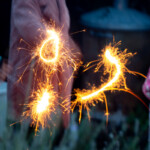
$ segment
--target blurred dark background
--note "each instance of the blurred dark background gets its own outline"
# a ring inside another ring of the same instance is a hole
[[[1,28],[0,34],[1,34],[0,43],[1,47],[0,45],[0,55],[4,57],[4,58],[8,58],[9,41],[10,25],[10,21],[11,5],[11,0],[2,0],[0,6],[0,10],[1,26],[0,24]]]
[[[33,135],[32,132],[27,132],[27,135],[22,135],[20,127],[16,127],[15,131],[13,131],[7,127],[5,134],[0,140],[0,149],[17,150],[21,150],[26,148],[33,149],[41,149],[72,150],[79,149],[92,150],[96,149],[109,150],[144,150],[148,149],[148,111],[140,101],[131,95],[123,92],[107,93],[106,94],[108,101],[109,111],[110,113],[108,125],[106,125],[106,119],[104,115],[105,111],[105,105],[100,103],[95,108],[91,108],[91,123],[87,119],[86,110],[83,114],[83,120],[79,126],[78,121],[78,108],[72,116],[71,124],[68,130],[62,132],[61,129],[53,129],[53,136],[47,135],[47,132],[43,131],[40,136],[33,139]],[[131,70],[140,72],[146,75],[150,64],[150,23],[150,0],[71,0],[67,0],[67,5],[69,9],[71,21],[71,25],[70,34],[79,46],[83,54],[83,59],[85,64],[90,61],[97,59],[98,55],[105,46],[111,42],[112,44],[114,37],[116,42],[123,41],[119,48],[123,50],[126,48],[133,53],[138,52],[130,61],[127,67]],[[1,28],[0,29],[0,54],[4,59],[8,59],[9,42],[10,24],[11,0],[1,0],[0,9]],[[100,77],[104,74],[94,74],[92,69],[83,73],[83,68],[81,67],[74,83],[74,88],[89,89],[88,83],[97,85],[101,84]],[[143,101],[149,106],[149,101],[144,96],[142,92],[142,87],[144,80],[142,77],[129,75],[127,73],[127,83],[130,89],[136,94],[143,99]],[[86,29],[86,32],[74,33]],[[8,125],[12,121],[8,119],[6,124]],[[91,12],[93,13],[88,17],[86,14]],[[11,138],[15,138],[12,142]],[[22,142],[18,141],[22,138]],[[40,144],[38,141],[40,138]]]

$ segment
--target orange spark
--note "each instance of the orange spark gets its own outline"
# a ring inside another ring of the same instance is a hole
[[[33,100],[30,103],[25,105],[26,106],[26,110],[27,111],[23,112],[23,117],[28,118],[30,118],[32,121],[31,125],[35,126],[35,131],[37,132],[40,125],[43,128],[47,126],[48,126],[48,120],[51,120],[51,117],[52,113],[55,113],[56,103],[57,97],[57,93],[54,92],[52,86],[48,84],[44,85],[41,84],[37,90],[32,92],[31,97],[29,97]]]
[[[37,43],[37,47],[36,48],[29,45],[28,45],[31,50],[29,51],[29,55],[31,56],[29,61],[18,69],[21,69],[22,67],[26,67],[25,68],[21,76],[20,76],[18,81],[21,81],[24,75],[29,68],[30,70],[30,66],[29,66],[30,64],[32,69],[33,68],[34,75],[36,76],[40,70],[41,73],[45,72],[46,76],[50,76],[54,74],[58,71],[63,71],[64,65],[69,68],[70,66],[73,70],[73,72],[77,70],[81,64],[82,62],[76,57],[80,54],[77,52],[73,53],[73,49],[70,49],[70,44],[69,35],[63,35],[62,29],[55,28],[55,24],[49,28],[47,27],[44,39],[40,39],[41,41],[41,43]],[[21,50],[27,50],[29,49],[18,48]],[[73,76],[73,74],[72,74],[70,78],[74,77]],[[24,41],[26,45],[27,44],[29,44]]]
[[[91,90],[83,90],[77,89],[75,90],[76,94],[76,100],[72,102],[71,106],[71,110],[74,111],[75,107],[78,106],[79,106],[79,114],[80,114],[79,118],[79,122],[81,121],[82,113],[82,108],[84,108],[86,109],[88,114],[88,118],[90,119],[90,115],[89,113],[90,109],[89,106],[95,106],[95,103],[98,103],[100,100],[101,102],[105,101],[106,108],[106,112],[105,114],[107,117],[107,121],[108,119],[108,114],[109,116],[107,101],[106,96],[104,92],[107,91],[115,91],[115,90],[128,92],[129,93],[135,96],[141,101],[144,102],[137,96],[128,88],[126,83],[125,72],[131,73],[135,75],[135,74],[139,74],[139,73],[132,71],[128,70],[125,65],[127,64],[128,60],[128,58],[133,56],[135,54],[129,53],[128,54],[127,50],[121,51],[115,46],[113,46],[109,45],[108,47],[107,45],[102,56],[100,54],[99,57],[101,58],[96,61],[93,61],[87,64],[86,67],[85,71],[89,69],[91,64],[97,62],[97,67],[95,68],[95,72],[98,72],[102,65],[104,65],[104,75],[109,74],[109,78],[108,81],[104,82],[103,85],[97,88],[93,86]]]
[[[72,50],[71,48],[70,50],[70,43],[69,43],[67,35],[66,36],[62,35],[61,29],[51,28],[52,29],[47,29],[47,33],[46,37],[37,48],[32,54],[33,55],[32,59],[35,58],[37,58],[37,65],[42,65],[43,70],[44,70],[50,75],[54,73],[59,70],[60,71],[58,68],[60,68],[62,69],[65,64],[68,67],[72,67],[75,72],[78,69],[82,62],[76,57],[77,53],[73,53]]]

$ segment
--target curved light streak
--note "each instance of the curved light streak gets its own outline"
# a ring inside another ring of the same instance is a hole
[[[94,92],[93,92],[90,94],[82,97],[81,99],[83,100],[87,100],[98,96],[96,95],[99,95],[99,93],[105,91],[106,88],[110,86],[112,86],[113,83],[116,82],[119,77],[119,76],[121,73],[121,66],[120,66],[118,61],[115,57],[111,56],[111,54],[109,50],[106,50],[106,51],[105,55],[108,60],[113,64],[116,66],[117,72],[112,80],[106,84],[106,85],[99,89]]]
[[[48,39],[45,40],[42,45],[40,49],[40,57],[45,63],[49,63],[56,62],[58,60],[59,50],[59,42],[60,44],[59,36],[56,34],[58,33],[52,30],[49,30],[47,31],[48,35]],[[43,55],[43,51],[46,49],[44,49],[45,45],[49,42],[52,42],[54,46],[51,48],[51,49],[55,55],[54,54],[54,58],[50,59],[46,59]]]

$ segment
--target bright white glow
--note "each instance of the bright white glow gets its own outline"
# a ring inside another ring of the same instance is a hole
[[[41,113],[45,111],[49,105],[49,100],[50,96],[49,93],[45,92],[42,97],[40,101],[38,102],[37,109],[37,113]]]

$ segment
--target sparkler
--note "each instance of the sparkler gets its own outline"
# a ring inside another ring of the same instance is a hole
[[[106,106],[106,111],[105,115],[107,116],[107,121],[109,113],[108,110],[107,100],[106,96],[104,92],[107,91],[115,91],[113,90],[123,91],[127,92],[133,95],[137,98],[147,107],[147,105],[136,95],[128,88],[126,82],[125,73],[127,72],[134,75],[138,74],[144,77],[146,77],[145,76],[137,72],[131,71],[126,68],[126,64],[127,64],[129,58],[133,56],[135,54],[129,53],[128,54],[127,50],[121,51],[117,47],[118,45],[113,46],[109,45],[108,47],[107,45],[102,55],[103,56],[99,55],[100,58],[98,60],[94,61],[91,62],[86,65],[86,67],[85,71],[94,66],[95,64],[91,66],[90,65],[94,63],[97,63],[97,65],[95,69],[95,73],[96,71],[97,73],[103,64],[105,69],[104,71],[104,75],[109,74],[109,78],[108,81],[104,82],[103,85],[97,88],[94,85],[91,90],[83,90],[77,89],[75,90],[76,94],[76,100],[72,102],[71,106],[71,110],[74,111],[75,107],[78,106],[79,106],[79,114],[80,114],[79,118],[79,122],[81,121],[82,113],[82,108],[85,108],[87,111],[88,117],[90,120],[90,113],[89,115],[90,110],[89,106],[95,106],[95,103],[102,102],[104,101]]]
[[[52,113],[56,113],[56,103],[57,97],[58,97],[56,92],[54,92],[52,85],[47,83],[47,84],[44,85],[44,84],[39,85],[38,89],[35,91],[33,91],[30,98],[33,100],[24,106],[26,106],[26,110],[25,113],[24,111],[22,116],[26,118],[30,118],[32,121],[31,125],[35,126],[35,132],[37,132],[39,126],[42,126],[42,128],[46,127],[48,124],[48,120],[51,120],[51,117]]]
[[[18,81],[21,81],[30,64],[32,64],[33,61],[35,61],[33,68],[33,72],[34,71],[36,75],[39,69],[40,67],[41,71],[41,72],[45,72],[46,74],[50,76],[58,71],[64,70],[63,69],[64,64],[68,67],[70,67],[70,65],[73,69],[73,71],[77,71],[77,70],[82,63],[77,56],[80,54],[77,52],[74,53],[72,48],[71,50],[70,48],[69,37],[68,35],[64,36],[62,33],[62,29],[57,28],[56,30],[55,25],[51,25],[54,26],[54,27],[48,28],[47,27],[46,34],[46,38],[40,40],[42,41],[36,48],[36,49],[31,46],[26,42],[22,40],[23,42],[27,44],[30,50],[29,53],[31,57],[27,64],[24,64],[24,65],[19,68],[17,69],[19,69],[25,66],[26,65],[26,66],[23,72]],[[18,48],[18,50],[27,50],[28,52],[28,49]]]
[[[63,36],[61,32],[61,28],[60,30],[56,30],[55,28],[50,29],[52,30],[47,30],[47,37],[37,49],[36,52],[33,53],[33,57],[37,57],[38,59],[38,64],[43,64],[43,69],[45,69],[47,73],[48,74],[52,74],[58,71],[58,67],[60,67],[62,69],[64,64],[68,66],[66,67],[72,67],[75,72],[81,64],[82,62],[75,56],[79,54],[78,53],[74,53],[73,54],[72,49],[69,49],[70,45],[69,47],[70,44],[68,40],[68,37]]]

